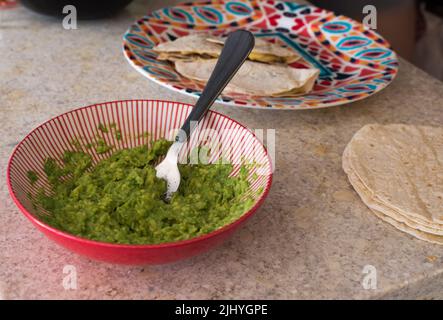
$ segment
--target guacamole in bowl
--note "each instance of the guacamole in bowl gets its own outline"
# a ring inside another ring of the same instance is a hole
[[[140,146],[135,148],[119,150],[93,167],[91,155],[80,151],[65,151],[61,164],[51,158],[47,158],[44,163],[44,172],[51,188],[48,192],[42,188],[32,200],[36,208],[40,207],[50,214],[41,215],[41,219],[46,223],[65,232],[92,240],[123,244],[156,244],[189,239],[215,230],[233,221],[250,208],[254,202],[253,198],[247,194],[249,187],[247,167],[243,165],[236,176],[230,176],[233,169],[232,164],[180,164],[181,182],[179,189],[168,204],[161,199],[166,189],[165,181],[156,177],[155,165],[168,149],[172,142],[162,139],[156,141],[150,146]],[[28,175],[31,183],[36,183],[36,173],[29,170]]]
[[[179,166],[182,177],[180,188],[168,205],[161,200],[166,188],[165,182],[156,178],[154,167],[163,157],[170,144],[167,140],[175,136],[175,131],[192,109],[192,105],[177,102],[153,100],[124,100],[96,104],[69,111],[45,122],[29,133],[14,149],[7,168],[7,184],[12,199],[23,214],[50,239],[70,250],[93,259],[114,263],[138,265],[170,263],[199,254],[221,243],[253,215],[267,197],[272,181],[272,165],[266,149],[255,135],[241,124],[219,113],[209,110],[199,128],[199,133],[190,139],[184,150]],[[209,165],[204,161],[196,162],[192,152],[199,149],[211,160]],[[185,162],[187,154],[192,160]]]

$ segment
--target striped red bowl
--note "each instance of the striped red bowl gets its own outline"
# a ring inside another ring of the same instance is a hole
[[[87,148],[87,144],[92,143],[98,138],[100,124],[109,125],[115,123],[121,131],[121,140],[109,134],[102,134],[102,138],[116,150],[142,145],[161,138],[173,138],[174,130],[179,128],[191,110],[192,106],[184,103],[153,100],[130,100],[102,103],[80,108],[63,114],[44,123],[32,131],[17,145],[10,158],[7,170],[7,183],[11,196],[18,207],[29,220],[49,238],[72,251],[94,259],[113,263],[132,264],[158,264],[172,262],[199,254],[215,246],[228,237],[257,210],[267,196],[272,180],[272,166],[266,150],[262,144],[252,132],[234,120],[216,112],[209,111],[201,125],[198,134],[193,134],[188,144],[182,151],[182,158],[192,148],[217,141],[221,152],[215,152],[209,161],[214,162],[219,158],[221,153],[230,155],[229,159],[234,165],[234,175],[243,161],[254,163],[251,173],[251,183],[250,191],[256,199],[253,207],[234,222],[210,233],[187,240],[153,245],[136,245],[114,244],[89,240],[60,231],[40,221],[38,215],[29,198],[29,194],[34,195],[40,187],[48,188],[43,171],[44,158],[51,157],[55,159],[61,159],[63,152],[72,148],[74,143],[90,154],[96,163],[110,154],[96,154],[95,148]],[[29,169],[37,172],[41,178],[32,186],[27,176]],[[255,191],[262,188],[263,192],[258,195]]]

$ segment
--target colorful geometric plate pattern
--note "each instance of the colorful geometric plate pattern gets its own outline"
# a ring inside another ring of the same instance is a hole
[[[127,59],[139,72],[160,84],[177,91],[199,97],[203,85],[179,75],[168,62],[157,60],[157,54],[151,49],[158,43],[173,40],[191,33],[202,32],[214,35],[223,36],[236,29],[242,28],[251,31],[256,36],[292,49],[301,55],[302,59],[290,65],[297,68],[312,66],[320,69],[320,76],[312,92],[303,96],[278,98],[240,94],[222,95],[217,101],[227,105],[258,108],[263,107],[273,108],[300,109],[318,108],[338,105],[360,100],[386,87],[394,78],[398,70],[397,56],[385,39],[362,24],[353,20],[313,6],[270,0],[239,0],[231,1],[216,0],[212,1],[183,3],[178,6],[160,9],[145,16],[132,25],[124,36],[124,52]]]

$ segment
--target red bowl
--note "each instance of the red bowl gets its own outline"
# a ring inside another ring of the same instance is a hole
[[[44,161],[48,157],[61,160],[63,152],[71,148],[74,138],[85,152],[89,152],[96,163],[110,155],[100,155],[92,148],[85,147],[96,139],[97,134],[101,134],[108,144],[112,144],[116,150],[138,146],[148,143],[149,139],[171,138],[175,129],[179,128],[193,106],[184,103],[154,100],[130,100],[103,103],[80,108],[60,115],[40,125],[30,133],[17,145],[10,158],[7,170],[7,182],[10,194],[17,206],[30,221],[49,238],[72,251],[94,259],[113,263],[130,264],[159,264],[172,262],[199,254],[217,245],[227,238],[254,213],[263,202],[269,191],[272,180],[272,165],[266,150],[262,144],[252,132],[236,121],[214,111],[209,111],[201,125],[199,134],[193,134],[188,144],[182,151],[182,158],[193,147],[205,144],[209,141],[218,141],[222,152],[230,152],[230,159],[234,166],[234,175],[243,160],[255,163],[251,171],[251,182],[250,193],[256,198],[253,207],[234,222],[210,233],[187,240],[153,245],[134,245],[116,244],[94,241],[72,235],[54,228],[39,220],[37,213],[29,198],[29,194],[34,195],[40,187],[48,188],[47,182],[42,170]],[[115,123],[121,131],[122,140],[116,140],[112,134],[98,132],[99,124],[110,124]],[[30,169],[38,173],[40,178],[36,184],[32,185],[26,175]],[[220,155],[215,153],[210,161],[216,161]],[[144,132],[150,132],[149,138]],[[256,193],[260,189],[264,190],[260,193]]]

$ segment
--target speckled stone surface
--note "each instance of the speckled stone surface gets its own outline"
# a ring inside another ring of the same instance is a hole
[[[60,21],[34,14],[21,7],[0,12],[0,298],[54,299],[119,299],[123,298],[164,299],[268,298],[272,299],[345,298],[443,298],[443,247],[423,242],[400,232],[374,217],[354,192],[341,168],[341,153],[354,132],[364,125],[371,122],[443,125],[443,84],[402,60],[398,78],[384,91],[366,100],[341,107],[309,111],[282,111],[241,109],[219,106],[213,107],[252,128],[276,129],[276,167],[273,186],[266,202],[253,218],[230,239],[221,246],[203,255],[170,265],[137,267],[112,265],[89,260],[65,250],[44,237],[16,208],[9,196],[5,180],[6,165],[13,148],[28,132],[47,119],[76,107],[109,100],[136,98],[169,99],[192,103],[194,99],[170,91],[144,78],[131,68],[121,53],[121,37],[131,22],[148,10],[143,2],[135,2],[113,20],[79,22],[79,30],[63,30]],[[65,265],[74,265],[77,271],[78,285],[77,290],[64,290],[63,283]],[[373,265],[377,271],[377,289],[363,289],[364,265]],[[149,9],[156,9],[174,1],[149,1]]]

